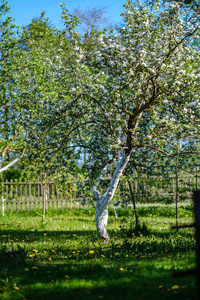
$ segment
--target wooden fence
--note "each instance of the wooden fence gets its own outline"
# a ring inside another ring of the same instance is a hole
[[[46,180],[45,184],[40,178],[38,178],[31,181],[24,181],[19,183],[13,180],[5,182],[1,184],[2,204],[0,207],[1,213],[5,210],[6,212],[13,211],[26,211],[46,209],[66,209],[74,207],[80,208],[84,205],[95,205],[95,202],[91,194],[84,195],[83,185],[79,184],[75,192],[70,183],[63,188],[59,186],[54,182]],[[175,175],[171,175],[167,178],[152,176],[139,176],[131,178],[132,188],[136,203],[166,203],[164,204],[174,203],[178,196],[178,202],[184,202],[192,199],[193,190],[200,188],[200,172],[194,172],[196,174],[180,173],[177,181]],[[113,203],[117,205],[118,202],[123,207],[128,206],[131,202],[130,192],[128,182],[120,181],[119,185],[114,197]],[[103,178],[101,188],[103,192],[108,183],[109,178]]]
[[[189,173],[183,172],[179,173],[177,179],[175,174],[171,174],[166,178],[159,176],[148,176],[144,175],[133,178],[132,183],[132,188],[134,193],[135,201],[142,203],[158,203],[158,202],[167,204],[174,203],[177,197],[178,202],[184,202],[192,199],[193,191],[200,187],[200,173],[198,170],[194,173]],[[129,198],[128,184],[126,183],[121,186],[122,195],[124,190],[126,190]],[[120,184],[119,189],[120,191]]]
[[[37,210],[45,209],[65,209],[74,207],[78,204],[80,208],[81,203],[84,199],[84,197],[78,197],[76,193],[71,189],[70,191],[70,182],[69,185],[69,189],[62,189],[59,185],[54,182],[48,180],[44,183],[39,177],[37,180],[29,181],[25,180],[22,182],[18,182],[13,180],[9,181],[5,181],[1,186],[2,199],[2,203],[1,210],[3,209],[8,212],[11,211],[26,211]]]

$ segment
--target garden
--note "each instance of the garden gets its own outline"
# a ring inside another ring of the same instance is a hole
[[[193,191],[199,189],[200,145],[200,95],[199,91],[200,77],[200,7],[198,1],[175,1],[157,0],[137,2],[131,0],[126,2],[122,14],[122,24],[114,28],[99,28],[98,17],[95,24],[89,24],[87,32],[81,31],[81,18],[84,23],[86,12],[70,13],[64,3],[60,4],[62,24],[59,28],[54,27],[44,12],[25,26],[18,26],[9,14],[11,9],[6,1],[2,0],[0,7],[0,186],[1,204],[0,235],[0,300],[61,299],[96,299],[147,300],[156,299],[194,299],[196,292],[196,279],[193,270],[195,266],[195,237],[194,228],[177,228],[183,224],[194,223],[192,197]],[[96,8],[92,11],[102,14],[104,10]]]

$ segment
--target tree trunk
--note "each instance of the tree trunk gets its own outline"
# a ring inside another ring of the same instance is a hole
[[[176,220],[177,232],[178,230],[178,210],[179,194],[179,176],[178,171],[179,155],[179,139],[177,142],[177,152],[178,154],[176,158],[176,195],[175,199],[176,211]]]
[[[128,180],[129,189],[131,194],[131,198],[132,200],[134,210],[136,221],[136,225],[139,225],[139,221],[136,207],[135,199],[131,184],[132,183]]]
[[[96,214],[95,221],[99,239],[104,240],[109,240],[109,237],[106,229],[108,218],[108,208],[109,204],[112,200],[117,187],[121,176],[126,166],[130,159],[130,154],[132,153],[127,153],[123,150],[118,150],[118,155],[117,164],[111,180],[107,189],[102,196],[97,199]]]

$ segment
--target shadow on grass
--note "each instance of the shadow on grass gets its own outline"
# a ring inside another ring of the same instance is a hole
[[[154,235],[150,234],[148,238],[144,238],[136,237],[129,239],[125,236],[120,238],[115,232],[114,230],[110,230],[111,240],[109,244],[101,242],[97,249],[94,243],[98,242],[96,230],[64,231],[44,231],[10,230],[5,230],[0,232],[0,234],[2,241],[2,245],[8,245],[7,251],[10,247],[14,251],[18,250],[16,243],[18,243],[27,258],[33,252],[33,248],[38,247],[34,243],[39,243],[40,252],[45,251],[50,257],[54,254],[51,251],[57,252],[55,259],[61,261],[66,260],[76,260],[76,250],[79,249],[79,256],[86,261],[87,261],[91,258],[87,256],[91,249],[95,252],[94,257],[101,258],[101,255],[108,259],[116,259],[115,254],[116,252],[122,258],[131,257],[138,260],[140,257],[144,257],[149,260],[154,259],[157,257],[161,258],[165,258],[168,256],[175,256],[178,254],[183,255],[187,252],[194,256],[195,244],[192,234],[188,237],[177,236],[172,238],[170,233],[153,232]],[[0,256],[0,261],[6,264],[11,264],[6,262]],[[106,247],[111,248],[108,252]],[[77,245],[79,248],[75,249]],[[44,257],[43,260],[48,259]],[[0,247],[3,249],[4,246]]]
[[[171,271],[156,267],[154,265],[150,266],[145,265],[139,266],[137,262],[129,261],[122,266],[122,261],[110,264],[97,263],[93,261],[90,262],[77,263],[71,264],[72,263],[56,264],[52,265],[48,264],[37,264],[38,270],[33,270],[31,265],[23,264],[19,262],[6,271],[5,282],[1,280],[1,289],[2,295],[6,295],[6,291],[9,291],[10,298],[3,298],[0,293],[0,299],[26,299],[30,300],[35,299],[41,300],[66,299],[80,300],[87,299],[131,300],[137,300],[142,299],[146,300],[157,299],[195,299],[195,280],[193,276],[186,278],[173,279]],[[20,286],[20,290],[13,290],[14,283]],[[24,272],[24,268],[29,268],[29,271]]]
[[[92,219],[87,219],[87,215],[85,218],[76,217],[76,220],[82,222],[86,223],[90,223],[94,224],[95,223],[95,219],[91,220]]]
[[[33,250],[36,241],[40,247],[40,252],[37,259],[0,259],[0,299],[12,300],[25,299],[30,300],[34,299],[45,300],[62,299],[89,300],[93,299],[126,300],[132,299],[137,300],[141,299],[145,300],[158,299],[194,299],[195,295],[195,281],[194,276],[186,278],[172,279],[172,271],[158,266],[157,259],[161,260],[166,258],[172,254],[176,257],[177,253],[183,254],[194,249],[194,241],[191,233],[184,232],[184,238],[179,238],[175,232],[175,238],[171,239],[172,232],[150,231],[148,238],[143,239],[139,237],[129,239],[125,236],[119,237],[120,231],[116,233],[114,230],[108,230],[112,240],[108,245],[110,251],[103,251],[107,244],[101,243],[98,249],[94,247],[93,242],[97,242],[97,235],[96,230],[50,231],[48,230],[36,231],[17,229],[4,229],[0,231],[0,237],[3,243],[12,243],[14,239],[16,248],[16,243],[25,244],[27,248]],[[79,256],[73,253],[73,243],[79,241],[80,249]],[[90,250],[94,250],[94,256],[89,256],[88,254]],[[47,250],[47,257],[42,256],[43,250]],[[70,241],[68,249],[68,244],[63,244],[66,240]],[[51,255],[53,263],[47,259]],[[56,248],[57,254],[51,254]],[[115,242],[121,240],[120,246]],[[119,252],[119,256],[114,255]],[[19,290],[14,289],[19,286]],[[172,289],[173,285],[177,288]]]
[[[18,239],[18,242],[21,242],[25,240],[26,243],[31,243],[36,240],[44,241],[50,239],[54,239],[58,240],[61,238],[67,240],[71,240],[71,239],[75,240],[81,237],[86,238],[90,238],[90,240],[98,242],[97,230],[55,230],[56,231],[48,230],[37,230],[9,229],[4,229],[0,230],[0,239],[5,242]],[[156,230],[151,230],[150,228],[149,233],[143,234],[143,236],[151,239],[155,238],[159,238],[165,240],[170,240],[173,238],[181,237],[188,238],[194,243],[194,232],[190,230],[186,229],[187,230],[181,230],[178,232],[174,230],[168,231],[164,231],[162,228],[162,231]],[[127,236],[126,232],[122,230],[117,230],[119,231],[108,229],[109,237],[110,235],[111,240],[119,239],[124,240],[129,237],[132,241],[135,238],[130,238],[130,236]]]
[[[0,237],[2,241],[7,242],[11,240],[18,240],[18,243],[24,241],[27,243],[31,243],[36,240],[39,241],[39,240],[44,241],[51,239],[52,241],[55,237],[55,240],[59,241],[59,239],[71,240],[71,239],[75,240],[81,237],[85,238],[90,237],[90,240],[93,236],[97,242],[97,234],[96,230],[67,230],[55,230],[57,231],[45,230],[41,231],[35,230],[21,230],[3,229],[5,230],[0,230]]]

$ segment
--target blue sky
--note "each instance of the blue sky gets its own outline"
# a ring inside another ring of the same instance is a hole
[[[66,8],[71,12],[74,8],[78,7],[85,10],[88,6],[92,7],[96,7],[100,6],[103,7],[107,7],[107,11],[104,16],[109,19],[110,24],[119,24],[122,22],[122,18],[120,16],[124,9],[123,6],[126,0],[98,0],[100,1],[92,0],[68,0],[64,1],[60,0],[7,0],[8,4],[11,8],[11,15],[15,20],[16,25],[24,25],[29,24],[33,17],[39,17],[42,11],[46,11],[46,15],[50,20],[52,24],[59,28],[62,28],[61,17],[61,12],[60,3],[66,3]]]

